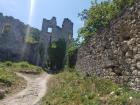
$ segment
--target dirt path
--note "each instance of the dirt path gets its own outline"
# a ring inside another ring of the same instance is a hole
[[[16,74],[24,78],[27,82],[27,87],[25,89],[18,93],[12,96],[8,97],[1,101],[0,100],[0,105],[37,105],[37,104],[45,94],[47,89],[47,86],[46,85],[49,78],[49,77],[50,76],[45,73],[37,77],[35,77],[31,75],[27,75],[19,73]]]

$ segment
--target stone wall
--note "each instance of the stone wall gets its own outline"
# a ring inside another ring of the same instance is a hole
[[[77,62],[76,65],[76,69],[80,71],[85,74],[92,75],[100,76],[102,77],[109,78],[119,83],[127,84],[129,86],[134,89],[140,90],[140,1],[136,0],[136,3],[131,7],[124,10],[122,14],[115,19],[111,20],[109,28],[103,29],[95,35],[91,37],[85,45],[82,45],[78,52]]]
[[[58,26],[57,24],[56,17],[52,17],[52,19],[51,20],[43,19],[42,28],[42,33],[46,34],[46,38],[48,39],[43,39],[47,41],[49,40],[48,37],[52,37],[51,38],[52,41],[56,41],[60,39],[65,39],[66,41],[70,40],[68,38],[72,39],[73,37],[73,23],[67,18],[65,18],[62,24],[62,27]],[[53,31],[49,32],[49,30],[50,29]]]
[[[43,19],[42,28],[42,30],[41,31],[28,25],[26,25],[22,22],[21,21],[10,16],[3,16],[2,12],[1,14],[0,12],[0,61],[4,61],[8,60],[13,61],[22,61],[20,60],[28,61],[33,64],[39,65],[42,66],[46,64],[47,58],[48,57],[47,50],[50,43],[50,40],[55,41],[59,40],[60,39],[65,39],[66,42],[69,43],[73,36],[73,24],[70,20],[66,18],[63,23],[62,26],[62,28],[58,26],[57,27],[57,22],[55,17],[54,16],[51,20]],[[35,42],[30,42],[31,38],[30,40],[31,37],[35,40]],[[53,29],[52,30],[52,32],[49,32],[49,28]],[[30,31],[29,33],[27,32]],[[30,37],[28,36],[32,36]],[[29,40],[26,40],[27,39]]]
[[[39,48],[38,47],[38,46],[32,43],[27,43],[26,40],[26,36],[28,28],[30,27],[30,31],[32,31],[28,34],[35,34],[36,36],[35,32],[38,32],[40,35],[40,31],[37,29],[33,28],[28,25],[26,25],[22,22],[21,21],[10,16],[3,16],[2,12],[1,14],[0,12],[0,61],[4,61],[8,60],[13,61],[18,61],[25,60],[30,62],[31,63],[36,64],[37,58],[37,56],[38,52],[34,50]],[[30,54],[30,58],[29,56]]]
[[[25,27],[24,23],[23,23],[18,20],[13,18],[14,17],[7,16],[3,16],[3,14],[0,14],[0,60],[9,60],[14,59],[12,60],[16,61],[20,59],[20,56],[22,52],[21,48],[22,50],[24,43],[24,38],[26,33],[25,31]]]
[[[60,39],[64,39],[66,41],[67,47],[72,40],[73,38],[73,23],[67,18],[65,18],[62,24],[62,27],[58,26],[57,24],[56,17],[52,17],[52,19],[48,20],[47,19],[43,19],[42,28],[41,34],[40,37],[40,43],[44,45],[45,45],[44,48],[45,53],[43,58],[45,58],[41,61],[44,63],[48,60],[48,55],[47,51],[48,53],[48,47],[51,40],[51,42],[58,41]],[[51,29],[51,32],[49,32],[49,29]]]

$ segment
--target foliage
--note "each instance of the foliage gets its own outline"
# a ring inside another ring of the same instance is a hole
[[[30,28],[30,32],[29,35],[26,36],[25,41],[28,43],[35,44],[33,43],[38,43],[40,38],[39,35],[40,35],[40,31],[39,30],[34,28]]]
[[[50,67],[52,68],[56,67],[57,69],[61,69],[63,66],[65,56],[66,52],[66,44],[65,40],[61,39],[60,40],[52,42],[49,47],[48,50],[48,55],[49,57],[48,62],[50,63]]]
[[[92,5],[89,10],[85,10],[81,13],[78,15],[80,16],[83,21],[84,19],[85,24],[84,27],[81,28],[79,32],[79,34],[85,38],[85,39],[92,35],[96,34],[98,30],[100,30],[102,28],[107,26],[111,20],[113,18],[119,14],[122,10],[124,8],[128,6],[131,6],[134,2],[134,0],[107,0],[109,1],[105,1],[98,4],[99,3],[92,3]]]
[[[7,62],[0,62],[0,89],[5,90],[6,90],[6,91],[5,95],[6,94],[17,91],[17,90],[21,89],[21,86],[25,86],[25,80],[23,80],[23,78],[17,76],[16,73],[16,72],[20,72],[29,73],[38,74],[42,73],[43,70],[39,67],[32,65],[26,62],[24,62],[14,63],[10,61],[5,61]],[[0,97],[0,99],[2,98],[4,97]]]
[[[38,42],[40,38],[39,35],[40,35],[40,31],[37,29],[34,28],[30,30],[32,31],[30,32],[34,40]]]
[[[4,63],[6,67],[10,67],[14,64],[10,61],[7,61]]]
[[[12,82],[15,82],[15,77],[16,77],[14,73],[10,71],[8,71],[8,70],[4,68],[0,68],[0,82],[4,83],[5,85],[10,86],[14,83]]]
[[[22,72],[31,73],[40,74],[43,70],[41,68],[28,63],[29,62],[23,62],[25,61],[22,62],[14,63],[10,61],[5,61],[7,62],[0,62],[0,68],[5,69],[10,71],[8,72]]]
[[[7,24],[7,25],[4,26],[3,33],[9,33],[11,29],[11,26]]]
[[[6,95],[6,94],[13,93],[17,90],[21,89],[22,88],[20,87],[25,85],[25,80],[24,82],[23,78],[18,77],[15,72],[14,73],[11,69],[7,69],[10,67],[7,68],[5,65],[7,64],[3,65],[0,63],[0,89],[5,90],[3,97],[1,94],[0,99],[0,100],[4,98]]]
[[[39,67],[28,63],[29,62],[26,62],[22,61],[24,62],[13,63],[13,64],[12,68],[11,66],[12,70],[21,72],[30,73],[38,74],[42,73],[43,70],[41,70],[43,69]]]
[[[48,85],[48,91],[46,95],[43,99],[42,101],[42,105],[139,105],[140,103],[139,99],[140,97],[140,92],[137,92],[118,85],[109,80],[107,80],[99,78],[93,76],[89,77],[83,76],[81,75],[77,72],[75,70],[67,69],[68,70],[64,70],[64,72],[58,74],[50,80],[49,84]],[[132,97],[132,100],[129,98]]]
[[[30,43],[33,44],[38,42],[33,38],[33,36],[32,35],[30,35],[26,36],[26,40],[25,38],[26,43]]]
[[[67,63],[68,67],[73,68],[74,68],[75,64],[76,64],[77,54],[78,49],[80,45],[79,41],[78,43],[79,39],[78,39],[76,40],[75,40],[72,42],[67,50]]]
[[[123,8],[127,6],[131,6],[134,2],[136,0],[113,0],[113,1],[116,6],[118,10],[122,10]]]

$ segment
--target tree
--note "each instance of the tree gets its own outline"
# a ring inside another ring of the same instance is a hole
[[[79,36],[76,40],[72,40],[74,41],[70,44],[70,46],[67,51],[67,66],[71,68],[74,68],[76,63],[77,57],[78,48],[79,48],[81,44],[79,40]]]
[[[111,20],[113,18],[120,13],[121,10],[122,12],[122,9],[128,6],[131,6],[134,2],[136,0],[107,0],[103,2],[99,3],[95,0],[95,2],[92,2],[92,6],[87,10],[84,9],[82,13],[81,13],[78,15],[82,18],[80,19],[83,20],[85,24],[84,23],[84,27],[81,28],[79,32],[80,35],[84,37],[85,41],[89,37],[96,34],[98,30],[107,26]]]
[[[65,40],[61,39],[60,40],[52,42],[49,47],[48,50],[48,54],[49,60],[48,58],[48,63],[50,63],[50,67],[53,69],[54,68],[60,69],[63,68],[64,60],[66,52],[66,44]]]

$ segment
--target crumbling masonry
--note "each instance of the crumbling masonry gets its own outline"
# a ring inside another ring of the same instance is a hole
[[[30,27],[31,26],[25,24],[19,20],[14,18],[10,16],[3,16],[2,12],[1,14],[0,12],[0,61],[8,61],[6,60],[15,61],[20,61],[25,60],[23,61],[28,61],[33,64],[40,65],[42,65],[41,66],[45,64],[48,56],[47,51],[49,44],[51,38],[51,41],[56,41],[60,39],[64,39],[66,41],[67,45],[70,43],[73,37],[73,23],[67,18],[65,18],[62,24],[62,27],[57,26],[57,22],[55,17],[54,16],[51,20],[43,19],[42,28],[42,30],[41,31],[35,28]],[[29,33],[34,37],[39,37],[36,39],[40,39],[35,43],[30,43],[26,41],[25,40],[27,36],[27,31],[29,27],[31,32]]]

